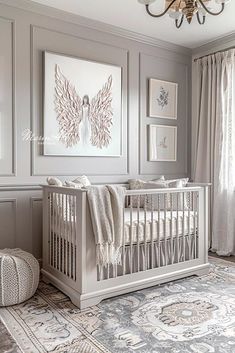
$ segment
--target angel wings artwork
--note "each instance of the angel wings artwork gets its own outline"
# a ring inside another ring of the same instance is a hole
[[[59,124],[59,136],[61,142],[65,144],[66,147],[71,147],[77,144],[82,139],[82,144],[88,144],[89,142],[94,146],[101,149],[108,146],[111,139],[110,128],[112,125],[113,110],[112,112],[112,76],[110,75],[107,81],[99,91],[96,96],[90,99],[88,95],[80,97],[74,86],[63,74],[58,64],[55,64],[55,108],[57,115],[57,120]]]
[[[119,155],[119,151],[121,130],[121,81],[120,68],[79,59],[65,57],[50,53],[46,53],[45,71],[44,116],[44,134],[55,134],[57,139],[55,146],[46,146],[46,154],[57,155],[106,156]]]

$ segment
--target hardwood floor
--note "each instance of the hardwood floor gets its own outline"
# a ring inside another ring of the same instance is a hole
[[[225,260],[225,261],[234,262],[235,264],[235,256],[219,256],[215,253],[209,252],[209,256]]]

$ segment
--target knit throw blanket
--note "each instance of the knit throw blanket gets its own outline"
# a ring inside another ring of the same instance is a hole
[[[120,186],[105,185],[107,186],[92,186],[88,187],[88,200],[90,208],[93,230],[95,236],[96,248],[96,261],[98,265],[117,264],[121,262],[121,248],[123,240],[123,214],[125,195],[125,188]]]

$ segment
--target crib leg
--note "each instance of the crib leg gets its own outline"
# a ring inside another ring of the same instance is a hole
[[[199,277],[202,276],[207,275],[209,273],[210,267],[209,263],[208,262],[207,266],[206,266],[202,269],[196,271],[195,274],[195,275]]]
[[[83,295],[81,295],[79,301],[80,304],[79,307],[81,310],[85,309],[89,307],[96,306],[104,299],[106,298],[102,296],[99,296],[87,299],[82,299]],[[74,303],[74,300],[71,298],[70,298],[73,303]]]

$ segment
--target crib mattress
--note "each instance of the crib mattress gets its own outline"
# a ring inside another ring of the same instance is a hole
[[[169,239],[177,237],[181,237],[184,235],[194,234],[197,229],[197,213],[190,211],[191,212],[185,211],[183,214],[183,211],[178,211],[178,219],[177,216],[177,212],[175,211],[172,212],[172,219],[170,211],[162,211],[158,212],[154,210],[152,215],[151,211],[144,211],[144,209],[139,209],[139,213],[137,209],[132,209],[132,223],[131,220],[131,216],[130,209],[125,209],[125,243],[127,244],[140,242],[141,243],[145,241],[147,242],[154,241]]]
[[[124,221],[125,225],[124,229],[125,241],[125,245],[141,243],[155,241],[163,241],[168,239],[190,235],[195,233],[197,229],[197,213],[185,211],[183,216],[183,211],[178,211],[178,222],[177,219],[177,211],[172,211],[172,223],[171,220],[171,211],[166,212],[162,211],[158,212],[154,210],[153,217],[151,211],[145,211],[140,208],[138,213],[138,209],[132,209],[132,223],[130,209],[126,208],[124,211]],[[71,241],[73,237],[72,232],[76,232],[72,228],[70,222],[61,218],[56,222],[52,222],[51,227],[52,231],[61,237],[69,241]]]

